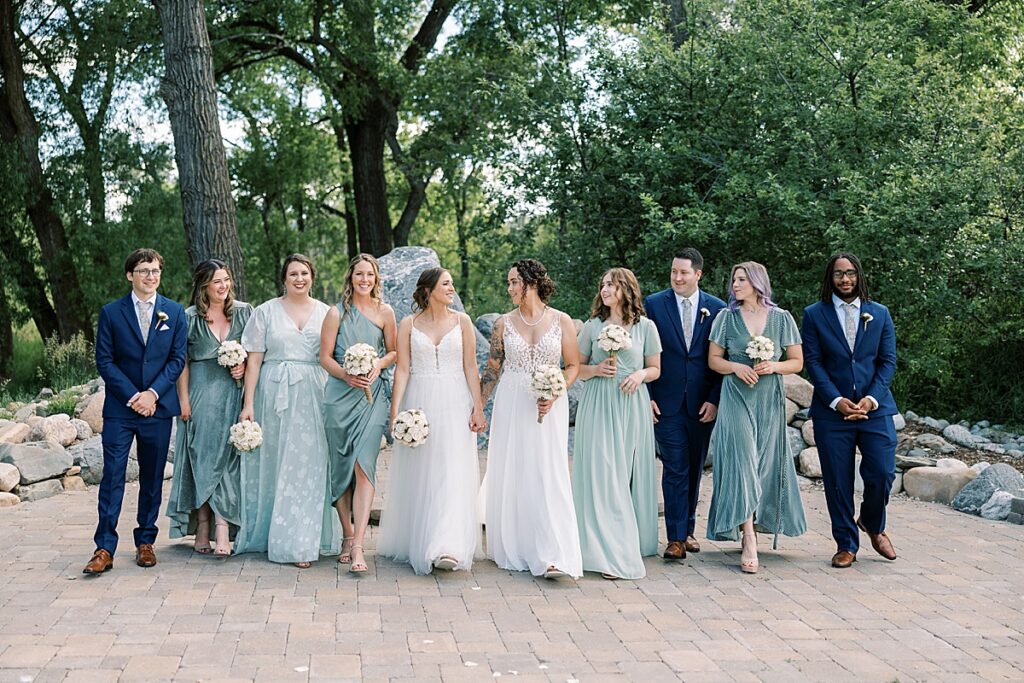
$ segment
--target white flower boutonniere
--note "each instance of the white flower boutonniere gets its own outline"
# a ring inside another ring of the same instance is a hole
[[[168,315],[163,311],[158,311],[157,314],[157,320],[162,323],[167,321],[168,319]]]
[[[866,332],[868,324],[873,320],[873,316],[869,313],[865,312],[861,314],[861,319],[863,320],[864,328]]]
[[[706,307],[702,307],[700,310],[701,315],[700,322],[701,323],[703,323],[704,319],[709,316],[710,316],[710,311]]]

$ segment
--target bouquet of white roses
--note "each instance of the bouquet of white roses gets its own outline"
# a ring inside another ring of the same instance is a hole
[[[429,432],[429,423],[424,412],[418,409],[409,409],[401,412],[396,416],[392,433],[395,439],[410,448],[415,448],[425,443]]]
[[[567,386],[565,377],[561,369],[556,366],[541,365],[532,373],[530,385],[531,393],[537,401],[554,400],[566,394]],[[538,413],[538,423],[543,423],[543,416]]]
[[[375,363],[378,357],[375,348],[365,343],[356,343],[348,348],[345,352],[343,362],[343,366],[347,373],[357,376],[367,376],[373,371]],[[364,387],[364,393],[368,402],[372,404],[372,395],[369,387]]]
[[[230,430],[229,443],[241,452],[249,452],[259,447],[263,442],[262,430],[260,426],[257,422],[249,420],[245,420],[231,426]]]
[[[602,328],[597,339],[598,346],[603,350],[609,353],[609,357],[615,366],[617,352],[631,348],[632,344],[630,333],[621,326],[613,324],[610,324]]]
[[[746,355],[756,362],[767,361],[772,359],[775,350],[773,341],[767,337],[761,336],[754,336],[748,343],[746,349]]]
[[[219,365],[231,369],[245,362],[248,354],[244,348],[238,341],[230,340],[226,340],[219,345],[217,353],[217,360]],[[241,388],[242,384],[241,379],[235,379],[236,386]]]

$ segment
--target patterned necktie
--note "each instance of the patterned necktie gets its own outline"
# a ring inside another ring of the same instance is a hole
[[[144,344],[148,342],[148,336],[151,322],[149,310],[152,303],[148,302],[139,301],[137,305],[138,309],[138,316],[140,328]]]
[[[691,346],[693,330],[693,326],[692,305],[690,299],[687,298],[682,300],[682,323],[685,341],[688,349]]]
[[[842,305],[845,311],[845,334],[851,353],[854,349],[856,336],[856,307],[851,303],[843,303]]]

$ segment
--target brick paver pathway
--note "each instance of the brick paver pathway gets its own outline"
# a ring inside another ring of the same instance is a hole
[[[890,506],[890,529],[901,559],[889,564],[866,547],[852,569],[837,571],[827,566],[833,548],[821,489],[803,491],[810,532],[798,539],[784,539],[780,552],[761,540],[761,571],[753,577],[738,572],[739,545],[703,542],[703,552],[678,565],[649,557],[645,580],[609,582],[589,573],[583,580],[550,582],[479,561],[471,572],[417,577],[406,566],[379,559],[358,579],[327,558],[307,570],[271,564],[257,554],[218,560],[192,553],[190,543],[160,538],[157,568],[136,568],[130,547],[122,549],[110,574],[90,579],[80,573],[92,550],[96,491],[69,494],[0,511],[0,682],[205,681],[495,681],[676,681],[1023,681],[1024,672],[1024,527],[966,516],[943,506],[896,498]],[[120,532],[130,545],[136,487],[129,485]],[[705,479],[704,511],[710,490],[710,476]]]

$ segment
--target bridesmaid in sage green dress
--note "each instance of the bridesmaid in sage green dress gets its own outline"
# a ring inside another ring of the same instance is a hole
[[[345,277],[342,301],[328,312],[321,332],[320,363],[329,374],[324,399],[324,419],[329,451],[329,499],[337,510],[343,530],[343,542],[338,562],[351,563],[350,571],[357,573],[367,571],[363,548],[375,488],[376,466],[381,440],[388,423],[390,396],[386,380],[380,377],[381,371],[393,364],[396,358],[397,325],[393,309],[382,300],[379,268],[375,257],[360,253],[350,263]],[[372,372],[366,376],[349,375],[343,366],[346,350],[356,343],[366,343],[375,348],[378,359]],[[367,401],[365,391],[371,389],[372,402]]]
[[[709,367],[724,376],[716,426],[712,435],[713,471],[713,494],[707,524],[707,537],[714,541],[737,540],[742,529],[741,570],[753,574],[758,568],[756,530],[773,534],[776,548],[779,534],[798,536],[806,532],[806,522],[799,491],[793,457],[789,450],[786,432],[784,383],[782,375],[801,372],[803,361],[800,333],[790,313],[772,303],[769,276],[761,264],[747,261],[732,268],[730,306],[716,318],[710,334]],[[772,359],[758,362],[747,356],[748,341],[762,336],[772,340],[774,348]]]
[[[228,369],[218,364],[218,349],[223,341],[238,341],[253,310],[248,303],[234,301],[230,269],[226,263],[217,259],[210,259],[198,265],[194,272],[191,305],[185,312],[188,325],[188,354],[185,367],[177,382],[181,413],[176,436],[174,474],[166,512],[171,521],[170,538],[178,538],[195,533],[194,549],[199,553],[209,555],[211,532],[215,533],[216,543],[213,552],[218,558],[230,555],[230,539],[240,524],[241,493],[240,488],[239,455],[228,441],[230,428],[236,419],[242,404],[241,381],[246,363]]]
[[[256,308],[243,333],[242,342],[249,354],[245,378],[243,405],[239,420],[254,420],[262,427],[263,445],[240,458],[243,495],[242,524],[235,545],[235,553],[266,551],[269,561],[307,568],[322,555],[338,555],[339,524],[328,502],[328,452],[322,414],[322,406],[327,375],[319,363],[320,332],[329,306],[309,296],[315,274],[311,261],[300,253],[286,257],[281,273],[286,295],[269,300]]]
[[[580,379],[586,381],[577,407],[572,479],[574,500],[582,552],[584,570],[600,572],[605,579],[642,579],[646,574],[643,557],[656,555],[658,542],[658,489],[655,472],[655,445],[652,408],[646,383],[659,378],[661,345],[656,325],[644,315],[642,294],[634,274],[628,269],[614,268],[603,274],[592,308],[592,316],[578,334],[581,362]],[[612,323],[629,331],[632,347],[618,352],[614,360],[597,343],[601,330]]]

